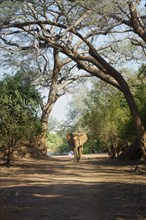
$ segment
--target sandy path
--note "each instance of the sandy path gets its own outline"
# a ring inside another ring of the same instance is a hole
[[[132,172],[129,171],[135,166],[111,160],[105,155],[88,155],[83,157],[83,161],[79,163],[73,163],[73,157],[55,157],[51,160],[43,160],[19,161],[10,168],[1,167],[1,188],[0,192],[1,196],[1,211],[1,220],[9,220],[13,219],[18,220],[97,220],[120,220],[125,219],[127,220],[146,219],[146,175]],[[9,216],[5,215],[5,210],[9,211]]]

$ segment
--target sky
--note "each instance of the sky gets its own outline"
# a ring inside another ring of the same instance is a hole
[[[55,104],[51,113],[50,117],[52,117],[56,119],[58,120],[56,121],[60,121],[60,122],[66,119],[67,108],[69,103],[71,99],[71,95],[63,95],[63,96],[59,98]]]

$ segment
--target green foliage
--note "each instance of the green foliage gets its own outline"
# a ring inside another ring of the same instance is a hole
[[[40,120],[37,114],[41,100],[40,96],[38,92],[28,79],[29,78],[25,78],[25,74],[21,73],[17,73],[16,75],[12,76],[8,76],[2,81],[0,81],[0,143],[1,149],[6,149],[10,148],[15,149],[20,141],[28,140],[32,140],[34,136],[41,133],[41,127]]]
[[[63,137],[58,134],[59,133],[51,134],[52,133],[48,134],[48,142],[49,150],[53,152],[54,154],[59,153],[67,152],[71,150],[70,147],[64,137]]]
[[[121,127],[122,122],[123,124],[127,119],[129,114],[128,112],[128,108],[121,93],[114,89],[112,87],[101,82],[94,85],[93,89],[89,95],[92,103],[92,106],[89,113],[84,115],[83,121],[83,125],[87,123],[89,126],[89,133],[91,137],[91,141],[92,145],[94,145],[96,150],[99,151],[102,146],[105,147],[112,143],[119,135],[119,129],[117,128]]]
[[[112,144],[115,140],[120,139],[123,143],[128,142],[133,142],[136,138],[136,132],[132,117],[129,108],[123,95],[121,92],[109,85],[99,80],[95,81],[95,79],[92,88],[86,93],[86,97],[82,97],[77,95],[73,99],[70,106],[71,113],[76,111],[76,115],[79,116],[77,122],[75,119],[72,123],[74,128],[80,127],[80,132],[86,129],[88,136],[88,145],[85,146],[84,151],[90,153],[94,149],[96,152]],[[146,126],[146,95],[145,82],[138,78],[136,74],[129,79],[129,85],[131,89],[136,102],[139,109],[141,118],[143,122],[144,126]],[[80,99],[82,99],[82,108],[79,108],[78,105]]]
[[[3,0],[5,1],[1,1],[0,4],[0,21],[4,23],[5,24],[6,24],[10,21],[14,19],[15,21],[15,15],[17,15],[17,14],[20,9],[20,7],[21,5],[14,1],[13,2],[10,0]]]
[[[130,83],[133,94],[138,107],[140,114],[143,125],[145,128],[146,130],[146,83],[145,78],[142,77],[144,76],[138,77],[137,77],[141,71],[142,68],[140,68],[139,72],[129,80],[130,82],[128,83]],[[127,122],[121,126],[120,131],[121,138],[131,142],[131,141],[135,141],[136,137],[137,139],[136,131],[134,126],[133,121],[131,116],[129,116]]]

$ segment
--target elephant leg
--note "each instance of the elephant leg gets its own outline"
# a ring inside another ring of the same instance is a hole
[[[78,162],[78,154],[76,146],[74,149],[74,162]]]
[[[81,147],[83,146],[79,147],[78,152],[79,150],[79,160],[83,159],[82,158],[83,147]]]

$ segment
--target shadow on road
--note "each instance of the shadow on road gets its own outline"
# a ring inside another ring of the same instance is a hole
[[[125,171],[130,169],[134,164],[134,162],[121,164],[119,161],[112,161],[107,158],[96,158],[92,159],[84,158],[81,163],[75,163],[69,158],[61,158],[63,159],[52,160],[52,162],[46,160],[34,161],[28,161],[15,163],[11,168],[3,169],[4,173],[2,173],[0,194],[1,216],[1,220],[65,220],[129,220],[142,220],[146,219],[146,187],[145,176],[131,174]]]

